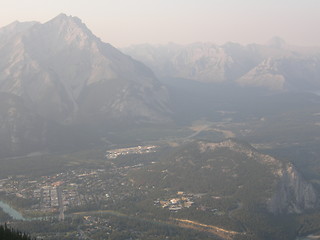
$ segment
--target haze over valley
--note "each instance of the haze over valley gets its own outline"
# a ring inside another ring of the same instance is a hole
[[[128,47],[117,48],[97,37],[80,18],[62,13],[45,22],[14,22],[0,29],[0,221],[37,239],[241,239],[300,239],[316,237],[320,231],[320,148],[320,47],[294,46],[275,36],[265,44],[257,43],[245,44],[230,42],[223,44],[200,42],[189,44],[135,44]]]

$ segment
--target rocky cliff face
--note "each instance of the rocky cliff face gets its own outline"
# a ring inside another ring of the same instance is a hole
[[[272,193],[269,198],[265,199],[265,203],[267,210],[274,214],[291,213],[302,213],[308,210],[319,207],[319,199],[318,201],[319,194],[315,189],[312,184],[306,181],[291,163],[284,163],[268,155],[260,153],[249,145],[232,140],[228,140],[220,143],[200,143],[199,145],[201,152],[205,153],[207,151],[215,151],[219,149],[226,148],[238,153],[239,154],[245,154],[249,158],[253,159],[265,166],[268,166],[268,170],[272,173],[274,179],[268,179],[273,182],[272,184]]]
[[[318,198],[318,194],[312,185],[305,180],[303,178],[298,172],[292,164],[287,164],[279,173],[279,180],[277,184],[276,190],[274,194],[267,204],[268,209],[270,212],[278,214],[283,213],[301,213],[307,210],[316,208],[319,204]]]

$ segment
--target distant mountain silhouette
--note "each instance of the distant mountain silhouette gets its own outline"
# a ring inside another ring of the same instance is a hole
[[[252,44],[245,46],[235,43],[228,43],[223,45],[219,45],[208,43],[196,43],[184,46],[175,44],[159,45],[147,45],[149,44],[136,45],[123,49],[123,52],[144,63],[148,66],[161,78],[176,78],[189,79],[197,81],[215,83],[231,83],[237,85],[248,87],[259,87],[274,90],[309,90],[320,89],[320,49],[312,48],[293,47],[286,44],[285,41],[278,37],[274,37],[265,45]]]

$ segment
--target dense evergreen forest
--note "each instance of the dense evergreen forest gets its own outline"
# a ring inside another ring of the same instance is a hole
[[[31,238],[27,235],[18,231],[14,230],[13,229],[6,226],[6,225],[4,226],[0,226],[0,239],[3,240],[31,240]]]

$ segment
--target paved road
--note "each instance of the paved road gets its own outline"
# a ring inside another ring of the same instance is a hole
[[[62,221],[63,221],[65,217],[64,214],[64,208],[63,201],[62,192],[60,187],[57,187],[58,205],[59,203],[59,220]]]

